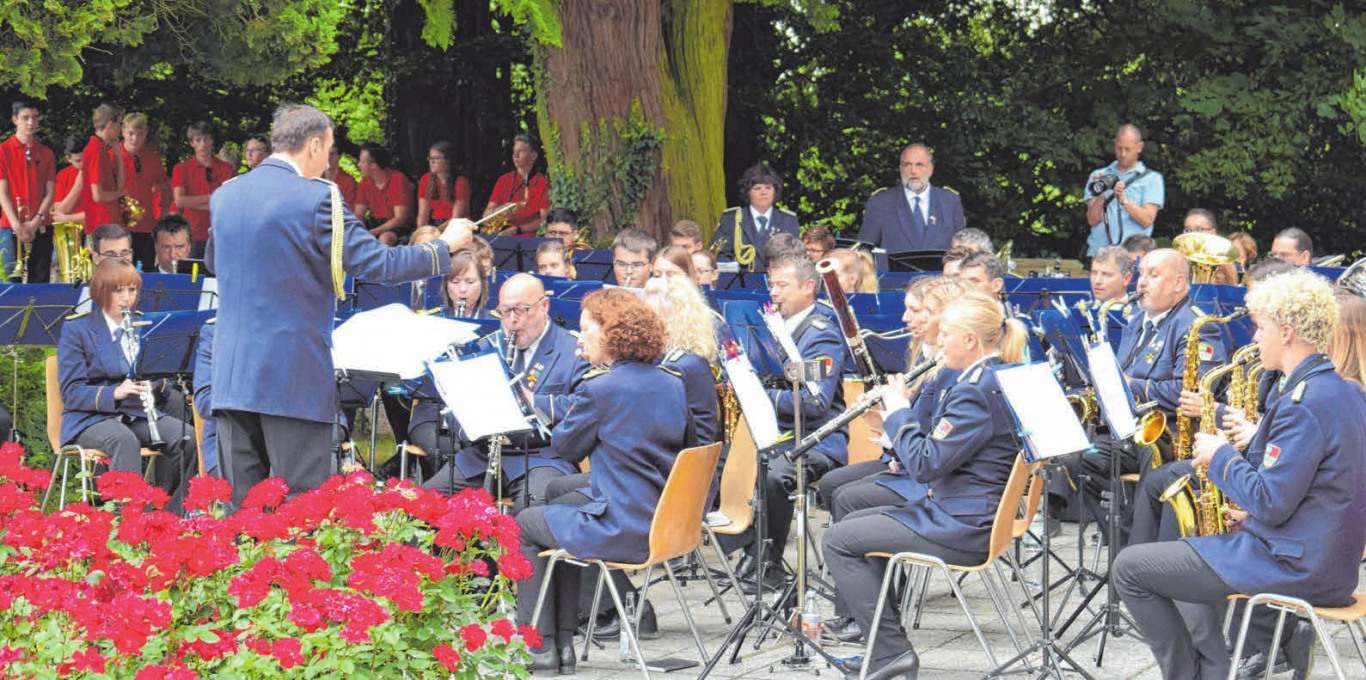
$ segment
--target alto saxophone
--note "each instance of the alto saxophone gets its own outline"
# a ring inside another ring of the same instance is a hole
[[[1247,308],[1239,307],[1224,317],[1201,314],[1194,319],[1186,336],[1185,365],[1182,377],[1182,391],[1195,391],[1199,383],[1199,362],[1200,334],[1203,326],[1212,323],[1225,324],[1249,314]],[[1176,436],[1174,444],[1174,455],[1178,459],[1191,457],[1193,426],[1192,418],[1178,414]]]
[[[1196,466],[1194,482],[1189,474],[1183,475],[1172,483],[1163,493],[1162,501],[1172,503],[1182,537],[1211,536],[1226,533],[1221,510],[1225,507],[1224,496],[1214,483],[1208,479],[1206,466]],[[1207,434],[1215,434],[1218,428],[1214,387],[1219,378],[1234,372],[1238,367],[1237,362],[1230,362],[1209,371],[1199,382],[1201,401],[1200,431]]]
[[[141,405],[146,415],[150,442],[147,448],[160,449],[164,444],[159,432],[157,422],[159,418],[155,405],[155,397],[152,392],[148,381],[148,390],[139,393]],[[131,311],[125,307],[122,311],[121,327],[123,331],[123,341],[127,347],[127,353],[132,356],[128,378],[131,380],[135,377],[134,366],[140,344],[133,325]]]

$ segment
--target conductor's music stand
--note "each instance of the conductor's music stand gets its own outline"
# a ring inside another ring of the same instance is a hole
[[[943,256],[946,251],[942,250],[914,250],[892,253],[887,253],[888,271],[895,272],[926,272],[941,271],[943,267]]]

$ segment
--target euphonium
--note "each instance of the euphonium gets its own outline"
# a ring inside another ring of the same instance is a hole
[[[1242,254],[1231,241],[1213,234],[1192,232],[1182,234],[1173,239],[1172,246],[1186,256],[1192,268],[1191,283],[1209,283],[1218,269],[1237,260]]]
[[[1342,289],[1362,297],[1366,297],[1366,256],[1356,261],[1351,265],[1337,278],[1336,285]]]
[[[1225,532],[1221,509],[1225,506],[1223,494],[1208,478],[1205,466],[1196,466],[1196,483],[1192,483],[1190,475],[1182,475],[1163,492],[1162,501],[1172,503],[1182,537],[1219,535]],[[1214,387],[1218,380],[1238,368],[1237,362],[1230,362],[1208,372],[1200,381],[1201,411],[1201,432],[1214,435],[1217,431],[1217,420]]]
[[[1240,307],[1224,317],[1201,314],[1194,319],[1186,337],[1185,366],[1182,378],[1182,391],[1195,391],[1199,383],[1199,368],[1200,334],[1204,325],[1211,323],[1228,323],[1246,315],[1249,311],[1244,307]],[[1174,454],[1176,459],[1188,458],[1191,454],[1192,438],[1192,419],[1178,414],[1176,436],[1174,444]]]

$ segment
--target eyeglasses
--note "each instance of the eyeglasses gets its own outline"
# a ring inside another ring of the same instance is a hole
[[[522,305],[510,307],[498,307],[497,310],[502,317],[506,318],[510,318],[514,316],[523,316],[529,313],[531,309],[547,298],[543,295],[532,303],[527,305]]]
[[[115,258],[127,260],[131,259],[133,252],[131,249],[123,249],[125,250],[113,251],[115,250],[100,251],[98,254],[105,258]]]
[[[649,262],[642,261],[638,262],[627,262],[619,260],[614,260],[614,267],[620,269],[627,271],[634,271],[642,269],[649,266]]]

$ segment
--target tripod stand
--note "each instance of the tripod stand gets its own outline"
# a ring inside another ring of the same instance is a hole
[[[1010,672],[1015,673],[1023,672],[1037,674],[1037,677],[1054,677],[1061,680],[1066,666],[1088,680],[1094,680],[1064,650],[1059,648],[1053,634],[1050,613],[1049,565],[1051,560],[1043,558],[1041,580],[1045,584],[1041,592],[1039,618],[1042,635],[1028,647],[987,674],[988,678],[1006,674],[1007,670],[1018,664],[1022,665],[1021,669]],[[1043,485],[1047,489],[1053,469],[1049,460],[1037,467],[1035,473],[1041,476]],[[1045,555],[1050,550],[1051,538],[1048,531],[1043,531],[1042,545]],[[1042,662],[1037,666],[1030,666],[1028,657],[1035,652],[1041,652]],[[1051,501],[1045,493],[1043,512],[1046,517],[1051,509]]]
[[[801,387],[806,380],[820,380],[830,368],[822,361],[790,362],[783,371],[792,388],[794,408],[794,423],[793,438],[798,443],[787,456],[795,463],[796,484],[795,495],[795,517],[797,521],[797,555],[796,576],[771,603],[765,600],[762,586],[769,561],[766,554],[772,547],[770,538],[766,536],[767,518],[767,481],[769,473],[768,457],[775,451],[772,447],[758,452],[758,472],[753,502],[755,506],[755,577],[757,586],[755,599],[701,672],[698,678],[707,678],[730,648],[730,663],[737,663],[746,636],[757,626],[776,631],[791,638],[794,647],[792,655],[781,661],[786,668],[800,668],[809,666],[811,659],[807,652],[808,646],[830,664],[843,668],[840,660],[826,652],[804,634],[802,615],[805,607],[807,522],[805,461],[802,446],[808,450],[815,442],[808,443],[802,438]],[[794,603],[796,614],[792,623],[787,615],[789,603]],[[835,429],[828,426],[822,429],[826,435]]]
[[[1127,633],[1141,640],[1136,624],[1122,611],[1111,576],[1114,562],[1119,550],[1119,503],[1122,486],[1119,451],[1111,454],[1110,467],[1110,488],[1107,569],[1104,579],[1095,585],[1082,601],[1080,606],[1059,631],[1065,631],[1103,588],[1106,594],[1106,602],[1081,631],[1069,644],[1066,649],[1070,651],[1092,637],[1099,635],[1100,639],[1095,658],[1096,666],[1101,665],[1109,636],[1121,637]],[[1130,451],[1135,444],[1129,440],[1122,443],[1126,452]]]

